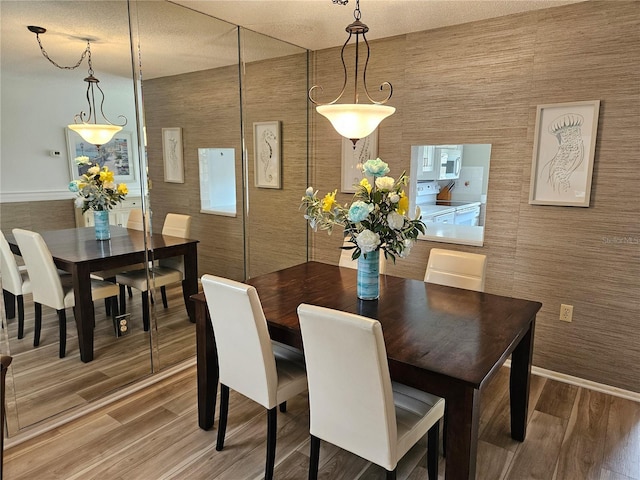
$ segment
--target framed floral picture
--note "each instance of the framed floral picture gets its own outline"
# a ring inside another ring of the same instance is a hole
[[[90,162],[101,167],[106,166],[114,173],[114,179],[116,183],[123,183],[132,184],[136,182],[138,177],[137,170],[137,163],[135,155],[135,149],[132,143],[132,132],[122,131],[116,133],[112,140],[99,148],[83,139],[80,135],[66,127],[69,157],[70,177],[72,181],[85,173],[89,166],[84,165],[78,165],[75,160],[76,157],[83,156],[89,157]]]
[[[271,121],[269,122],[259,122],[253,123],[254,132],[254,156],[255,186],[261,188],[268,188],[281,189],[281,121]]]
[[[163,155],[164,173],[164,181],[170,183],[184,183],[183,145],[182,144],[182,129],[178,127],[174,128],[162,128]]]
[[[543,105],[537,106],[529,204],[544,205],[589,207],[600,101],[590,101]]]
[[[349,139],[343,137],[342,142],[342,171],[341,192],[348,193],[354,193],[356,190],[355,186],[364,178],[362,171],[362,166],[366,161],[377,157],[377,149],[378,139],[377,129],[368,136],[358,140],[354,146],[353,142]]]

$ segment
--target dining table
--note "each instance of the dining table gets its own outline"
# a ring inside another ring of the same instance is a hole
[[[184,268],[183,293],[190,320],[195,323],[195,305],[188,299],[198,291],[197,246],[198,241],[154,233],[147,236],[141,231],[110,225],[110,240],[96,240],[94,227],[86,227],[44,231],[39,231],[51,253],[57,268],[71,274],[75,299],[74,316],[77,328],[80,354],[81,360],[86,363],[92,361],[94,356],[94,310],[91,292],[91,272],[111,270],[168,257],[184,256]],[[13,234],[5,235],[14,254],[21,255]]]
[[[388,275],[380,276],[380,294],[378,300],[358,300],[356,291],[357,270],[311,261],[251,278],[245,282],[256,287],[273,340],[299,348],[303,347],[296,307],[302,303],[316,305],[361,315],[381,321],[392,380],[400,382],[444,398],[446,403],[446,480],[475,479],[478,438],[480,391],[510,356],[510,417],[512,438],[521,441],[525,439],[536,312],[543,306],[539,302],[451,287]],[[218,379],[218,366],[215,340],[209,314],[206,297],[202,292],[191,297],[196,309],[198,420],[200,428],[208,430],[213,427]]]

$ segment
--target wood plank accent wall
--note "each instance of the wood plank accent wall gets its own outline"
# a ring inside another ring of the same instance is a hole
[[[410,145],[429,143],[492,143],[485,241],[483,248],[420,241],[408,258],[388,267],[388,273],[422,279],[430,248],[435,247],[483,253],[488,256],[486,291],[543,301],[536,328],[534,365],[640,393],[640,248],[640,169],[638,163],[640,120],[640,1],[592,1],[417,33],[371,42],[371,61],[367,79],[373,96],[380,82],[389,80],[395,88],[390,104],[397,107],[397,113],[383,122],[379,131],[379,156],[390,164],[392,177],[410,168]],[[590,208],[528,205],[536,105],[600,99],[601,105]],[[322,193],[339,187],[341,141],[325,119],[314,113],[312,185]],[[314,82],[324,86],[327,98],[331,97],[330,87],[343,85],[338,48],[315,52],[313,64]],[[323,232],[312,235],[313,259],[338,263],[340,231],[330,237]],[[573,323],[559,322],[560,303],[574,305]],[[349,195],[339,195],[340,202],[350,201]]]

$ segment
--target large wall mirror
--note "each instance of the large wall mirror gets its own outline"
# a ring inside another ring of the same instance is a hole
[[[410,185],[410,211],[415,212],[418,207],[427,228],[426,235],[421,235],[419,239],[441,242],[479,246],[483,246],[486,220],[486,206],[491,149],[491,144],[452,144],[429,144],[412,146]]]
[[[2,231],[6,234],[17,227],[45,230],[75,227],[78,220],[67,185],[70,181],[65,127],[85,102],[85,67],[72,72],[59,70],[43,58],[34,37],[24,26],[38,24],[48,29],[42,40],[49,54],[61,64],[75,63],[84,45],[80,35],[92,36],[93,67],[106,94],[105,109],[108,114],[124,114],[130,122],[125,126],[138,150],[140,176],[130,190],[140,199],[153,232],[161,232],[167,212],[192,215],[190,237],[198,240],[198,274],[210,273],[240,280],[306,260],[306,226],[298,211],[299,191],[307,182],[307,109],[306,100],[308,56],[307,50],[275,40],[166,1],[94,2],[42,1],[36,2],[2,1],[2,117],[11,121],[2,122]],[[76,413],[131,385],[171,368],[191,363],[195,353],[195,328],[188,319],[179,284],[167,290],[168,308],[164,309],[159,291],[151,308],[152,326],[150,333],[141,328],[141,294],[136,290],[128,301],[131,330],[125,337],[116,338],[102,304],[96,303],[95,359],[85,364],[78,357],[76,330],[71,309],[67,312],[67,356],[60,360],[57,355],[57,312],[44,308],[42,341],[38,348],[33,347],[33,301],[25,296],[25,337],[18,340],[15,319],[8,319],[1,309],[0,352],[14,357],[8,376],[7,408],[10,437],[29,430],[47,421]],[[200,149],[219,149],[228,153],[234,164],[236,216],[201,214],[199,158]],[[282,126],[281,185],[279,189],[258,188],[253,181],[253,123],[276,121]],[[181,133],[182,182],[166,176],[163,130]],[[61,158],[51,158],[50,150],[61,151]],[[8,49],[15,49],[18,55],[7,55]]]

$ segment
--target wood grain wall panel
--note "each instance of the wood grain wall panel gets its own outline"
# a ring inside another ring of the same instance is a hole
[[[0,204],[0,227],[4,234],[10,233],[13,228],[19,228],[42,231],[60,229],[71,228],[75,227],[74,200],[58,200],[56,201],[20,202]]]
[[[636,328],[640,310],[640,195],[637,157],[640,141],[640,2],[586,2],[371,42],[372,59],[385,59],[372,70],[371,80],[389,80],[395,88],[391,103],[398,111],[382,123],[379,132],[379,156],[390,164],[393,176],[409,165],[411,144],[436,143],[492,143],[484,244],[483,248],[419,241],[409,258],[389,267],[387,273],[421,279],[431,247],[485,253],[488,257],[486,288],[489,292],[538,300],[543,303],[536,330],[534,365],[633,391],[640,392],[640,329]],[[528,204],[536,105],[600,99],[601,103],[590,208],[534,206]],[[313,186],[323,194],[339,186],[340,143],[328,122],[314,113],[313,161],[312,170]],[[314,52],[314,82],[328,88],[342,82],[338,48]],[[340,240],[320,232],[311,235],[314,259],[338,263]],[[567,324],[558,320],[560,302],[574,306],[574,322]],[[351,200],[349,195],[338,195],[341,203]]]

